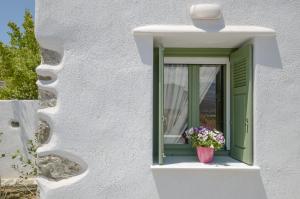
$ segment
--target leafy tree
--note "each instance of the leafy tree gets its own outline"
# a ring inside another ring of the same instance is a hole
[[[36,83],[37,79],[37,75],[35,72],[35,68],[39,65],[41,60],[40,55],[40,50],[34,34],[34,24],[31,13],[27,9],[25,12],[23,25],[22,23],[23,31],[13,22],[9,22],[7,26],[11,29],[8,33],[10,37],[10,44],[5,44],[0,41],[0,80],[5,82],[4,88],[0,88],[0,99],[18,99],[22,100],[27,99],[38,99],[38,91]]]

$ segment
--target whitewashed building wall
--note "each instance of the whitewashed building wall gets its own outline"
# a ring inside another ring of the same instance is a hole
[[[60,0],[36,0],[36,36],[42,48],[54,51],[37,70],[40,75],[51,76],[53,81],[47,82],[39,81],[39,87],[57,96],[56,106],[38,110],[39,118],[48,122],[51,128],[50,141],[39,149],[40,156],[48,157],[54,155],[66,158],[80,165],[78,172],[66,179],[55,181],[44,178],[39,178],[41,197],[45,199],[61,198],[68,199],[102,198],[113,199],[158,199],[185,198],[194,199],[199,198],[250,199],[254,198],[265,199],[299,199],[300,168],[300,69],[300,33],[300,1],[275,0],[271,1],[249,0],[236,1],[228,0],[219,1],[169,0],[136,1]],[[221,22],[225,25],[254,25],[273,28],[277,36],[269,39],[251,38],[254,45],[254,159],[257,169],[179,169],[151,170],[152,160],[152,134],[153,56],[152,52],[153,41],[151,36],[145,36],[141,42],[133,36],[132,31],[136,27],[149,24],[193,24],[189,11],[190,6],[199,3],[216,3],[221,5],[223,17]]]

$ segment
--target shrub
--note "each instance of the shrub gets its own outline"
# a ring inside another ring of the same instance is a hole
[[[24,30],[23,31],[13,22],[9,22],[8,25],[11,31],[8,33],[10,37],[10,44],[5,44],[0,41],[0,80],[5,81],[5,86],[2,88],[0,88],[0,99],[18,99],[22,100],[31,99],[38,99],[38,91],[36,83],[37,79],[37,75],[34,69],[39,65],[41,60],[40,55],[40,50],[34,34],[34,24],[31,13],[29,11],[25,11],[24,20],[22,26]]]

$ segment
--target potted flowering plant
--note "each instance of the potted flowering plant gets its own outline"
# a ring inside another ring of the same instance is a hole
[[[196,128],[193,127],[189,129],[185,132],[187,138],[191,140],[192,146],[196,148],[198,158],[200,162],[205,163],[211,162],[213,159],[214,151],[216,151],[220,149],[224,146],[225,142],[225,139],[222,132],[215,130],[217,129],[212,129],[201,126]]]

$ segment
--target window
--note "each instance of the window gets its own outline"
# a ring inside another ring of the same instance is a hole
[[[178,155],[182,154],[187,155],[193,155],[195,152],[190,145],[184,135],[186,129],[192,126],[198,126],[200,125],[218,129],[223,132],[224,126],[224,105],[225,65],[221,64],[208,64],[207,60],[200,59],[196,60],[191,64],[187,64],[175,63],[179,61],[170,57],[165,57],[164,62],[164,87],[163,110],[163,132],[165,155]],[[213,63],[214,59],[208,61]],[[206,64],[198,64],[201,62],[206,63]],[[226,64],[226,59],[224,59],[224,63]],[[184,59],[180,59],[180,61],[184,61]]]
[[[218,153],[218,155],[229,155],[248,164],[252,164],[252,69],[251,65],[252,49],[250,45],[238,49],[200,49],[160,48],[154,50],[154,129],[154,154],[159,164],[163,164],[163,160],[165,156],[183,155],[194,155],[195,151],[185,137],[183,132],[189,127],[202,125],[218,129],[225,134],[227,141],[226,145],[223,150]]]

